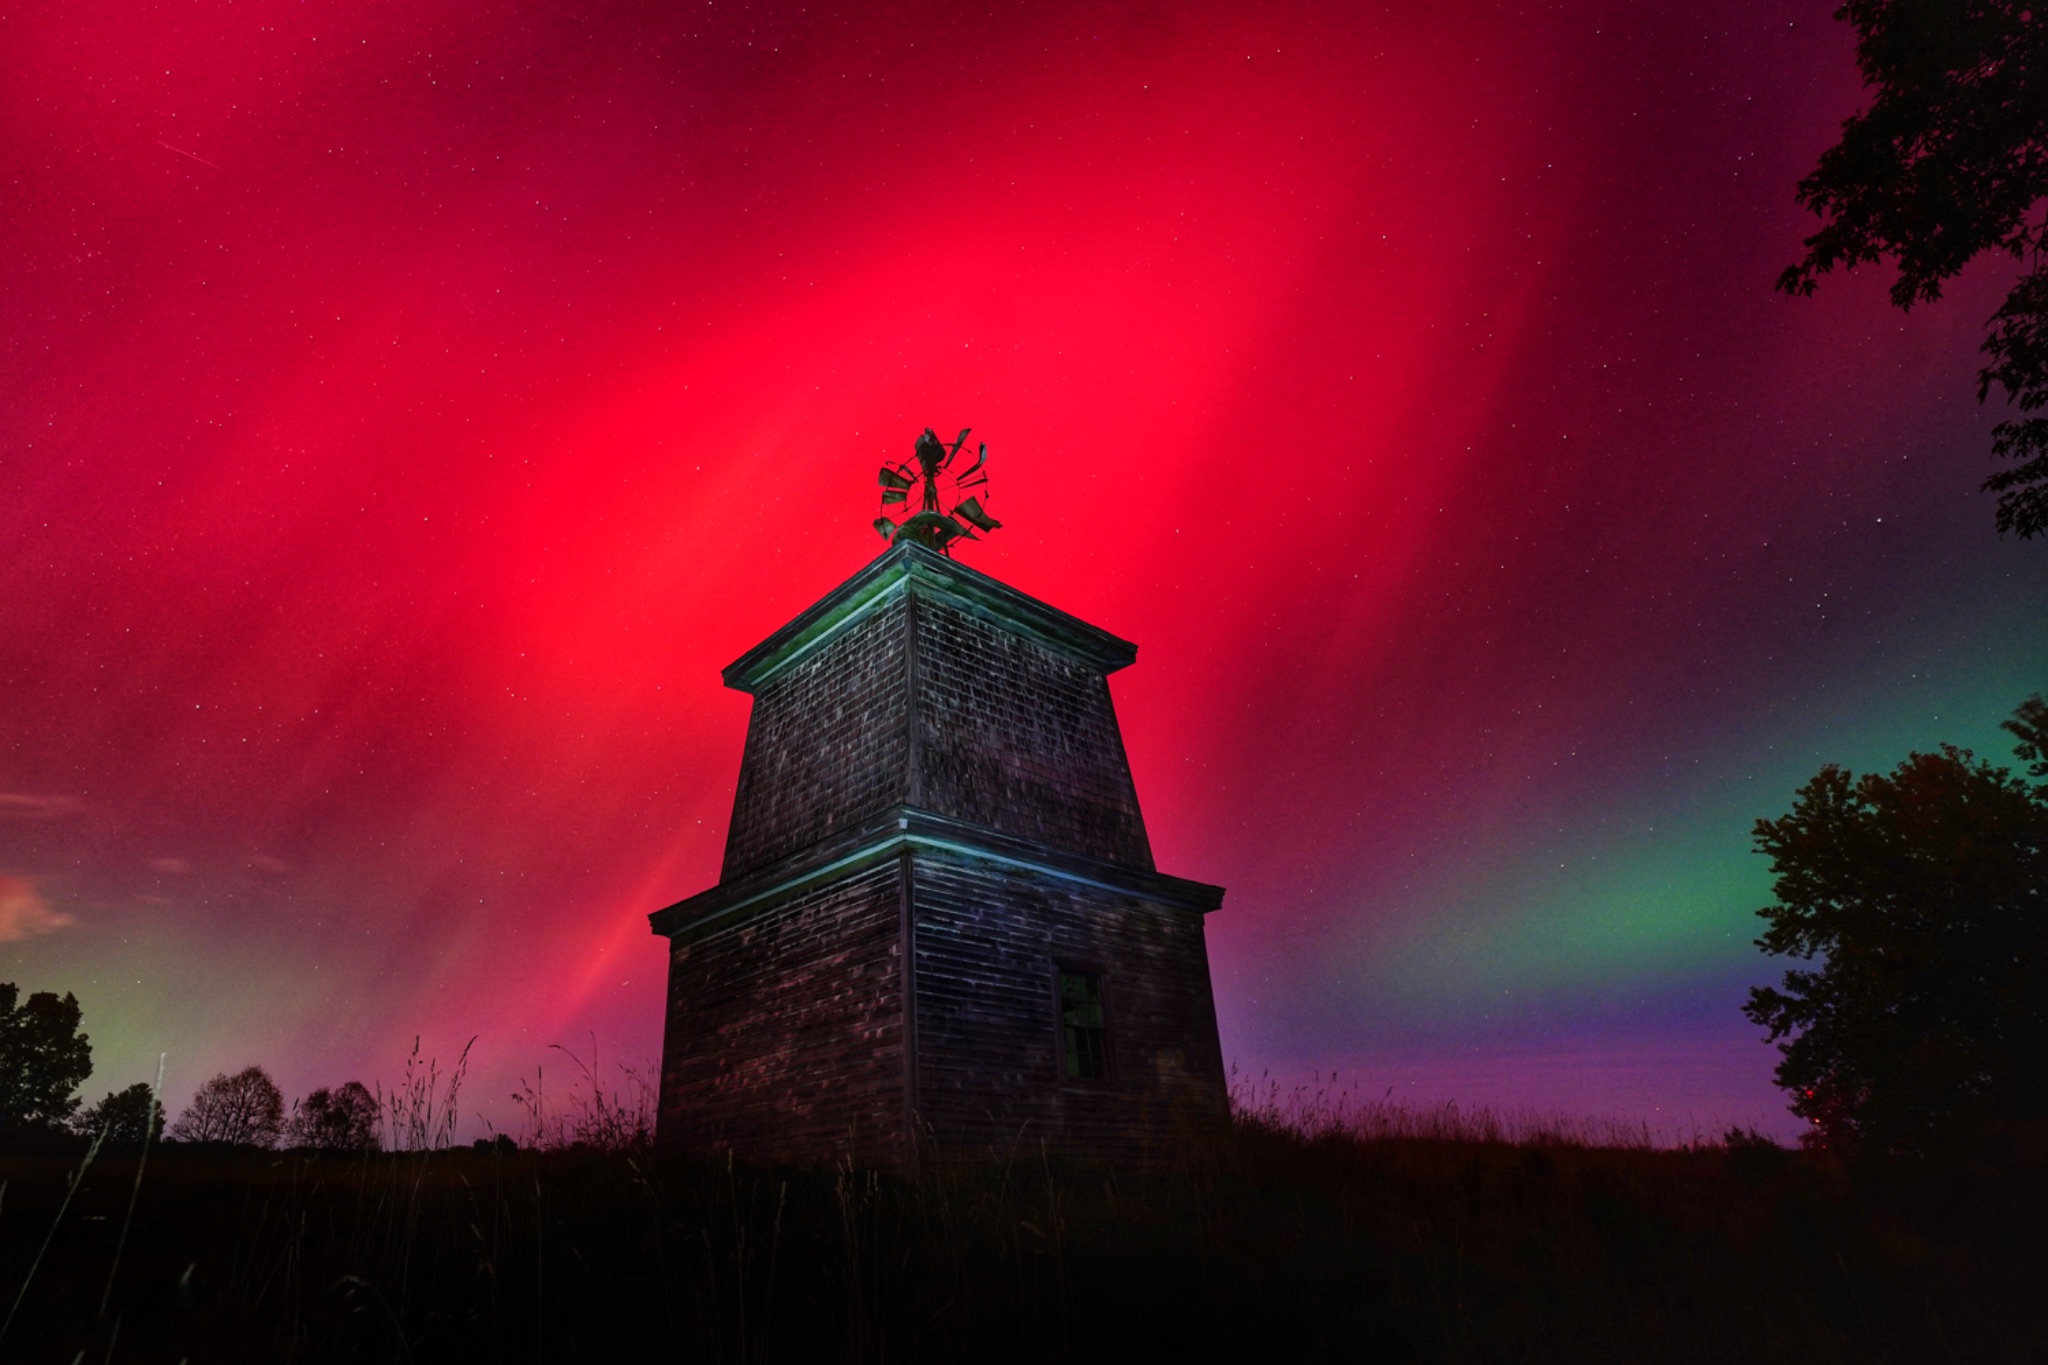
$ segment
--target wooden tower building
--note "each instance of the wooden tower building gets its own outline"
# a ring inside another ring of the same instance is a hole
[[[649,917],[671,946],[659,1118],[659,1141],[675,1149],[772,1161],[841,1160],[896,1167],[1043,1148],[1118,1161],[1154,1160],[1227,1121],[1225,1086],[1204,938],[1204,916],[1220,906],[1223,890],[1156,871],[1112,705],[1107,675],[1134,662],[1136,646],[902,537],[884,554],[723,671],[724,683],[754,697],[720,883]]]

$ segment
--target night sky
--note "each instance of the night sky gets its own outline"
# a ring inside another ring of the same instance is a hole
[[[354,1077],[391,1084],[415,1040],[445,1064],[475,1035],[468,1101],[506,1128],[516,1079],[572,1070],[550,1043],[653,1070],[666,958],[644,915],[715,882],[748,710],[717,670],[874,556],[875,469],[928,425],[988,441],[996,533],[962,559],[1141,645],[1114,691],[1160,868],[1230,888],[1208,931],[1226,1056],[1289,1084],[1333,1071],[1364,1095],[1639,1117],[1674,1139],[1744,1120],[1791,1132],[1743,995],[1779,971],[1751,946],[1770,880],[1748,834],[1825,761],[1880,768],[1946,739],[2009,757],[1996,723],[2048,680],[2048,547],[1994,536],[1976,348],[2012,267],[1973,267],[1938,305],[1899,315],[1870,269],[1790,300],[1770,288],[1812,226],[1791,191],[1860,100],[1849,30],[1814,3],[885,6],[186,3],[30,4],[0,16],[0,979],[77,994],[96,1053],[89,1099],[166,1069],[173,1106],[212,1072],[263,1063],[292,1095]]]

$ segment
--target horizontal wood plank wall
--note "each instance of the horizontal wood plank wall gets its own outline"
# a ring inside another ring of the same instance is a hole
[[[662,1145],[699,1154],[732,1151],[755,1161],[837,1160],[849,1155],[864,1165],[896,1162],[904,1145],[904,1047],[899,942],[902,872],[893,859],[858,875],[793,897],[754,918],[672,948],[659,1136]]]
[[[754,700],[722,876],[727,881],[806,847],[836,831],[907,799],[908,769],[903,604],[899,603],[851,625],[845,632],[762,687]]]
[[[916,615],[918,672],[916,705],[923,807],[1050,845],[1149,871],[1155,869],[1113,709],[1107,679],[1099,670],[1031,640],[940,603],[920,601]]]
[[[1170,1156],[1185,1139],[1215,1133],[1228,1123],[1224,1079],[1200,916],[964,855],[919,854],[912,859],[919,1117],[935,1159],[978,1160],[1047,1148],[1117,1162],[1141,1162]],[[1107,1003],[1110,1074],[1103,1082],[1067,1082],[1060,1047],[1052,974],[1059,965],[1100,972]]]

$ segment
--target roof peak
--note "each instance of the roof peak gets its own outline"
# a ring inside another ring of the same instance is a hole
[[[895,544],[723,670],[724,685],[749,693],[856,622],[910,594],[938,600],[1088,664],[1106,674],[1134,663],[1137,646],[979,571],[905,538]]]

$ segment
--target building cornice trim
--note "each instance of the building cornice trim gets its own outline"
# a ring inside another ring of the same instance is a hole
[[[818,883],[857,873],[906,852],[941,852],[988,860],[1133,897],[1172,910],[1203,916],[1220,908],[1225,892],[1220,887],[1104,861],[917,808],[897,805],[876,817],[747,876],[718,885],[650,914],[652,932],[684,943],[751,917],[751,912]]]

